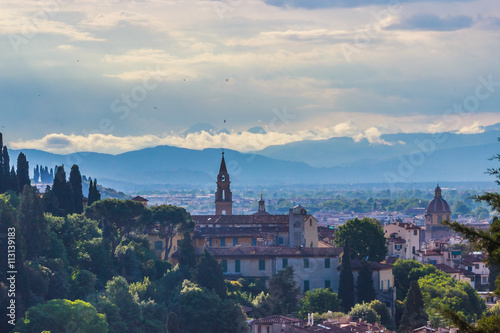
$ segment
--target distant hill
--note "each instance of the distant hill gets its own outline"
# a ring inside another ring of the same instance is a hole
[[[483,173],[489,167],[496,167],[495,163],[487,159],[499,151],[500,146],[494,143],[488,144],[463,146],[437,150],[422,159],[416,159],[420,154],[393,156],[393,153],[386,152],[387,159],[383,160],[373,153],[366,156],[359,154],[357,159],[351,162],[331,167],[314,167],[302,162],[280,160],[256,154],[246,154],[231,150],[225,150],[226,163],[230,173],[232,182],[239,185],[252,184],[317,184],[340,183],[388,183],[387,173],[397,178],[388,178],[404,182],[447,181],[492,181],[491,177]],[[168,146],[159,146],[116,155],[93,153],[80,153],[65,155],[54,154],[36,150],[23,150],[29,160],[31,172],[36,163],[51,166],[65,164],[69,172],[70,166],[75,163],[80,166],[82,174],[93,178],[97,177],[99,184],[123,191],[132,191],[149,185],[182,184],[208,187],[214,186],[222,152],[218,149],[193,150]],[[313,161],[316,152],[303,153]],[[9,150],[13,161],[19,151]],[[411,166],[410,160],[418,162],[416,166]]]
[[[383,161],[400,156],[410,154],[415,151],[429,148],[428,143],[434,141],[436,134],[421,133],[403,134],[405,133],[381,135],[381,139],[390,144],[370,144],[365,138],[357,142],[349,137],[338,137],[325,140],[295,142],[283,145],[271,146],[255,153],[260,155],[288,161],[305,162],[314,167],[327,167],[349,165],[361,160],[370,161]],[[498,142],[497,138],[500,137],[500,126],[494,125],[486,128],[485,132],[478,134],[467,134],[441,133],[446,138],[435,145],[436,150],[475,146],[488,145]],[[497,152],[493,150],[491,155]]]

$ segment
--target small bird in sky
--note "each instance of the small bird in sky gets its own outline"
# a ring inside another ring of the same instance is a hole
[[[184,81],[186,81],[185,77],[183,80]]]
[[[226,82],[230,81],[228,80],[230,79],[226,79]]]
[[[77,61],[78,62],[79,62],[78,58]]]
[[[226,120],[224,118],[224,123],[226,123]]]
[[[157,109],[156,105],[154,108],[155,109]]]

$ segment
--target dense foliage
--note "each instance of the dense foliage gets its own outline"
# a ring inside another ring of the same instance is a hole
[[[366,260],[377,262],[384,260],[387,254],[387,250],[386,241],[382,227],[379,221],[366,218],[361,219],[355,218],[355,219],[347,221],[344,225],[340,226],[338,230],[335,234],[335,244],[341,247],[345,246],[346,240],[349,240],[351,259]]]

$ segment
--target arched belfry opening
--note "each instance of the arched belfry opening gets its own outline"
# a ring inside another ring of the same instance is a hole
[[[222,151],[222,156],[221,163],[218,176],[217,177],[217,189],[215,193],[215,201],[216,215],[232,215],[232,193],[230,189],[230,178],[227,169],[224,156],[224,151]]]

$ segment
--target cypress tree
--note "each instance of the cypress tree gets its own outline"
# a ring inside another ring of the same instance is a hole
[[[10,178],[11,174],[10,169],[10,159],[8,153],[7,147],[5,145],[2,150],[3,166],[2,174],[4,182],[4,191],[8,191],[11,187],[11,183]]]
[[[93,188],[94,194],[94,198],[96,201],[100,201],[101,200],[101,196],[100,192],[97,188],[97,179],[94,179],[94,190]]]
[[[38,191],[36,188],[29,186],[25,186],[23,189],[18,210],[18,222],[22,232],[26,246],[26,259],[36,258],[41,253],[43,240],[43,232],[45,228],[45,220],[43,215],[42,204]]]
[[[9,183],[10,181],[9,189],[16,192],[16,193],[20,193],[20,189],[17,175],[15,171],[14,166],[13,165],[10,172]]]
[[[34,167],[34,176],[33,180],[35,184],[38,183],[39,183],[40,177],[40,169],[38,164],[37,164],[35,169]]]
[[[3,136],[1,132],[0,133],[0,193],[4,193],[5,191],[5,185],[4,168],[4,164],[3,155],[1,152],[1,151],[3,147]]]
[[[55,175],[52,190],[54,194],[57,199],[59,206],[59,212],[55,215],[64,216],[73,212],[73,205],[74,201],[73,196],[73,192],[70,185],[66,180],[66,174],[63,166],[59,166]]]
[[[212,255],[206,248],[200,261],[196,267],[195,275],[194,277],[197,283],[201,286],[205,287],[209,290],[212,289],[221,299],[225,299],[227,296],[227,289],[224,280],[223,271],[221,265]]]
[[[89,187],[88,200],[87,205],[89,206],[95,201],[96,201],[94,197],[93,186],[93,182],[91,178],[90,177]]]
[[[82,180],[81,173],[80,173],[78,165],[74,164],[71,169],[70,174],[69,182],[73,191],[73,212],[79,214],[83,213],[83,199]]]
[[[414,329],[420,327],[425,326],[427,322],[428,318],[427,314],[424,310],[424,304],[423,299],[420,288],[417,281],[411,281],[407,296],[405,300],[405,308],[402,317],[400,321],[400,332],[410,332]]]
[[[189,232],[184,232],[183,239],[179,241],[178,251],[179,253],[178,259],[179,263],[179,267],[183,277],[187,279],[191,279],[191,274],[197,263],[197,260],[191,236]]]
[[[30,179],[29,176],[29,162],[28,162],[25,154],[21,152],[20,152],[17,159],[17,174],[19,186],[21,190],[21,192],[25,185],[31,185]]]
[[[351,263],[350,254],[349,242],[350,241],[346,240],[344,248],[344,253],[342,254],[342,258],[340,274],[339,281],[338,295],[345,313],[348,313],[354,305],[355,296],[354,293],[354,280]]]
[[[361,269],[358,274],[357,287],[357,303],[361,303],[364,302],[369,303],[376,298],[376,292],[373,283],[374,283],[371,269],[367,261],[363,260],[361,263]]]

